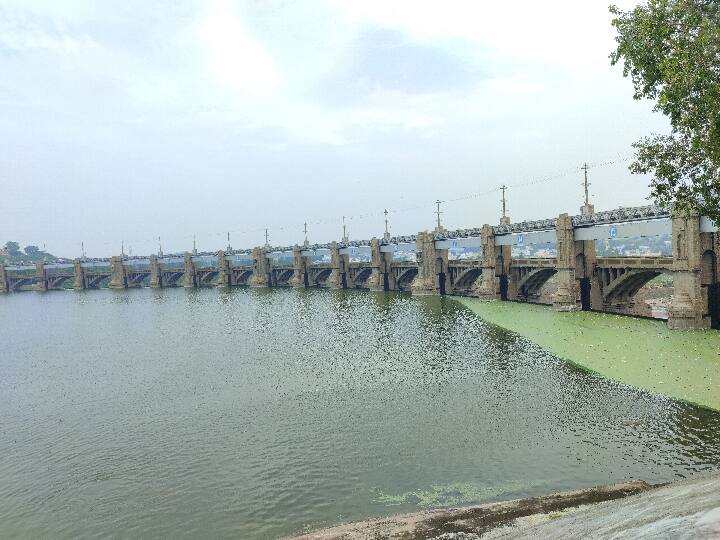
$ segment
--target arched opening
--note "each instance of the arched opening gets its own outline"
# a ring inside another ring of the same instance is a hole
[[[198,274],[199,280],[199,286],[211,286],[216,283],[217,277],[219,273],[218,271],[209,271]]]
[[[290,269],[283,270],[277,271],[276,275],[275,286],[287,286],[294,273],[294,270]]]
[[[581,308],[583,311],[587,311],[591,309],[591,281],[587,267],[586,258],[583,252],[576,255],[575,262],[575,277],[579,285]]]
[[[471,289],[475,283],[477,279],[481,276],[482,272],[482,268],[472,268],[465,271],[459,275],[454,285],[455,290],[459,292],[463,291],[467,291]]]
[[[522,278],[518,284],[518,299],[527,302],[548,304],[552,304],[552,297],[557,287],[553,279],[557,272],[556,268],[539,268],[531,271]]]
[[[701,260],[701,284],[705,286],[714,284],[718,281],[717,276],[717,259],[715,254],[712,250],[708,250],[703,253]]]
[[[439,289],[439,293],[443,296],[446,292],[446,279],[445,266],[444,261],[442,257],[437,257],[435,267],[436,265],[436,272],[438,277]]]
[[[499,278],[500,298],[501,300],[506,301],[508,300],[509,281],[507,274],[505,272],[505,267],[504,258],[501,254],[496,257],[495,266],[495,276]]]
[[[321,287],[326,285],[327,280],[331,274],[332,270],[328,268],[326,268],[317,272],[314,278],[313,282],[313,286],[317,287]]]
[[[498,277],[504,275],[505,273],[504,257],[502,255],[498,255],[496,258],[495,267],[495,273],[496,277]]]
[[[164,274],[163,283],[163,287],[173,287],[178,286],[181,279],[184,275],[184,272],[178,272],[171,272]]]
[[[707,296],[707,315],[710,319],[710,326],[714,329],[720,329],[720,283],[718,283],[718,278],[717,257],[714,251],[708,250],[703,253],[701,260],[701,284]]]
[[[631,270],[618,273],[609,284],[605,285],[603,291],[603,310],[631,315],[660,319],[667,319],[669,309],[674,291],[672,274],[661,270],[647,269],[643,270]]]
[[[367,282],[370,277],[372,273],[372,269],[368,268],[363,268],[356,274],[353,280],[353,287],[357,288],[361,288],[367,286]]]
[[[581,279],[587,277],[586,259],[584,253],[579,253],[575,258],[575,267],[576,279]]]
[[[418,268],[410,268],[405,271],[398,277],[397,281],[397,285],[398,289],[403,290],[408,290],[414,279],[418,273]]]
[[[252,270],[245,270],[238,273],[236,280],[237,285],[247,285],[249,279],[252,275]]]

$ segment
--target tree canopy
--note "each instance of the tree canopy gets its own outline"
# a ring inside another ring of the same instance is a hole
[[[57,259],[55,256],[40,249],[35,245],[28,245],[24,247],[24,252],[20,250],[19,242],[9,241],[4,244],[3,250],[7,255],[3,257],[0,257],[0,261],[12,263],[23,263],[43,261],[53,261]]]
[[[20,247],[18,243],[13,241],[9,241],[4,245],[3,250],[10,256],[16,256],[21,255]]]
[[[652,174],[651,195],[662,207],[672,205],[680,211],[697,211],[720,223],[720,0],[649,0],[630,11],[621,11],[615,5],[609,8],[614,17],[612,24],[617,30],[617,47],[610,57],[612,65],[624,62],[624,75],[633,81],[635,99],[651,99],[656,101],[655,109],[668,117],[672,128],[670,134],[652,134],[635,143],[636,155],[630,169],[633,173]]]

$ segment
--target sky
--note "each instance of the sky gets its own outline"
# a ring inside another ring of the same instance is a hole
[[[122,243],[136,254],[156,252],[160,236],[165,252],[190,250],[195,236],[200,251],[226,247],[247,248],[263,244],[266,227],[272,245],[301,244],[306,221],[310,243],[340,240],[344,215],[350,239],[366,239],[384,233],[383,210],[387,208],[391,234],[411,234],[435,226],[435,200],[442,200],[442,224],[451,230],[499,223],[501,185],[507,184],[508,212],[513,221],[554,217],[563,212],[577,214],[583,201],[581,164],[588,161],[591,199],[597,210],[648,204],[648,179],[628,173],[632,142],[649,133],[667,131],[667,122],[652,110],[652,103],[632,100],[632,84],[608,58],[615,42],[606,0],[519,0],[515,2],[393,0],[235,0],[121,0],[0,0],[0,243],[10,240],[42,246],[58,256],[79,257],[81,241],[90,257],[118,254]],[[629,10],[636,2],[617,0],[618,6]]]

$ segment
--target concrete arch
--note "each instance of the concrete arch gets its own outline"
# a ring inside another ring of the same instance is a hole
[[[128,279],[128,284],[137,286],[141,285],[143,281],[150,277],[150,272],[144,272],[142,273],[129,273],[127,277]]]
[[[396,281],[397,288],[401,290],[405,290],[409,288],[415,278],[418,274],[418,268],[409,268],[402,272],[398,277]]]
[[[167,272],[163,273],[163,285],[168,287],[177,286],[181,279],[184,275],[184,271],[178,271],[176,272]]]
[[[85,288],[100,288],[103,281],[111,279],[109,274],[98,274],[94,275],[86,276],[86,283]]]
[[[352,280],[352,287],[360,288],[366,284],[372,274],[372,268],[363,268],[356,274]]]
[[[9,280],[9,290],[15,292],[20,290],[23,286],[30,285],[35,283],[35,277],[29,277],[27,278],[23,278],[17,279],[17,278]]]
[[[663,273],[661,270],[649,269],[633,269],[618,273],[616,278],[603,288],[603,298],[604,302],[609,304],[621,302],[633,297],[640,289],[650,281]]]
[[[481,276],[482,272],[482,268],[477,267],[468,269],[461,273],[456,279],[453,286],[458,289],[467,289],[471,288],[477,279]]]
[[[554,276],[558,271],[554,268],[546,268],[533,269],[522,277],[517,284],[518,296],[527,299],[531,296],[538,296],[542,288],[548,280]]]
[[[74,276],[70,275],[65,275],[61,276],[56,276],[48,277],[48,289],[62,289],[65,282],[74,280]]]
[[[253,273],[253,271],[251,270],[242,270],[244,271],[240,271],[237,275],[236,280],[237,285],[247,285],[249,280]]]
[[[717,257],[714,251],[708,250],[702,254],[701,261],[701,285],[711,285],[717,282],[718,280]]]
[[[211,285],[215,283],[219,272],[215,270],[212,271],[199,272],[195,275],[197,275],[198,281],[198,285],[203,286],[207,286]]]
[[[319,269],[313,272],[312,285],[318,287],[325,285],[332,271],[332,268],[322,268],[324,269]]]
[[[294,269],[285,269],[283,270],[278,270],[274,271],[274,278],[275,276],[274,285],[277,286],[287,286],[290,280],[294,274]]]

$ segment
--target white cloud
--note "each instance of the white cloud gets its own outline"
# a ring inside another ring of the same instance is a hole
[[[279,74],[271,56],[245,29],[240,18],[225,0],[214,4],[200,26],[198,34],[205,44],[208,52],[208,66],[215,77],[224,83],[247,94],[258,96],[270,94],[277,86],[280,81]]]
[[[365,0],[361,2],[352,0],[336,0],[335,4],[341,7],[347,15],[361,23],[400,30],[422,41],[453,39],[466,39],[482,44],[515,58],[557,64],[569,64],[606,63],[612,41],[613,30],[609,24],[608,2],[604,0],[556,0],[552,2],[540,2],[533,0],[510,2],[481,2],[477,0],[448,0],[442,3],[431,0]],[[622,8],[630,8],[636,4],[637,0],[620,0],[615,2]],[[608,24],[597,24],[597,20],[607,20]]]

